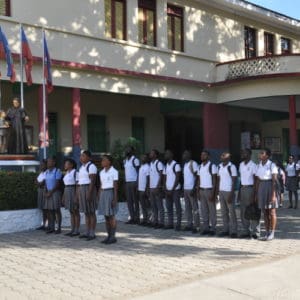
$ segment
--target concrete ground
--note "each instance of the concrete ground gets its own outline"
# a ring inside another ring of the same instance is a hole
[[[106,246],[99,242],[105,236],[103,223],[97,227],[97,239],[89,242],[60,235],[47,235],[43,232],[35,231],[0,235],[0,299],[138,299],[236,299],[300,299],[299,287],[300,229],[300,210],[282,208],[278,210],[278,229],[275,240],[268,242],[246,239],[236,239],[209,237],[202,237],[191,233],[160,230],[119,223],[117,244]]]

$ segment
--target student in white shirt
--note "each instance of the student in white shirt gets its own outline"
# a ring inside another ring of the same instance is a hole
[[[126,197],[128,208],[130,218],[126,224],[139,224],[140,218],[139,206],[139,202],[137,192],[137,185],[138,171],[140,164],[139,160],[134,154],[134,148],[130,145],[125,151],[126,158],[124,159],[125,179],[125,189]]]
[[[97,168],[94,163],[92,163],[91,159],[92,153],[88,150],[86,150],[81,153],[80,160],[82,164],[79,170],[78,177],[78,188],[79,206],[79,210],[85,214],[86,228],[86,233],[79,236],[79,238],[84,238],[88,241],[95,239],[96,219],[96,207],[97,197],[96,182]]]
[[[70,236],[72,237],[80,235],[79,231],[80,227],[80,216],[77,196],[76,192],[77,174],[76,167],[76,163],[72,158],[65,159],[64,168],[66,172],[63,178],[64,186],[63,200],[62,201],[65,208],[69,210],[70,214],[71,227],[71,231],[65,234],[66,236]]]
[[[249,149],[244,149],[241,153],[242,162],[240,163],[239,170],[241,180],[240,195],[240,216],[243,229],[243,232],[240,237],[243,238],[248,238],[252,237],[256,240],[260,235],[260,220],[247,220],[245,217],[245,212],[247,207],[251,204],[255,202],[255,195],[254,191],[255,183],[255,178],[257,170],[257,166],[251,159],[252,151]]]
[[[219,196],[221,207],[221,211],[223,223],[223,229],[219,236],[222,237],[229,236],[232,238],[237,238],[237,219],[236,215],[234,199],[235,193],[234,194],[235,187],[235,183],[237,176],[237,170],[234,164],[233,165],[230,161],[231,156],[229,152],[223,152],[221,155],[221,163],[218,170],[218,178],[217,189]]]
[[[294,207],[296,209],[298,205],[298,183],[299,169],[300,169],[299,165],[295,162],[295,158],[293,155],[289,155],[288,162],[285,169],[286,175],[286,190],[288,191],[289,197],[289,204],[290,202],[289,208],[293,208]],[[295,204],[293,207],[293,193],[294,195],[295,200]]]
[[[196,192],[196,185],[197,179],[198,165],[195,161],[191,159],[191,152],[187,150],[183,152],[182,158],[184,163],[183,168],[183,185],[185,205],[185,212],[187,220],[187,225],[184,229],[184,231],[192,231],[192,233],[197,233],[200,226],[200,219],[198,202]]]
[[[168,219],[168,223],[165,229],[174,229],[174,215],[173,217],[174,203],[176,210],[176,217],[177,217],[175,229],[176,231],[180,231],[181,227],[182,211],[180,199],[180,191],[181,187],[179,182],[181,173],[181,168],[179,164],[173,158],[173,154],[171,150],[165,150],[165,156],[166,164],[163,172],[164,178],[164,189],[166,197],[166,203]]]
[[[140,224],[143,226],[145,226],[149,225],[150,221],[149,216],[150,218],[149,210],[150,206],[149,199],[149,182],[150,170],[150,166],[148,162],[148,156],[145,154],[141,156],[141,165],[139,169],[138,178],[138,187],[139,199],[140,205],[142,210],[143,220]]]
[[[216,233],[217,216],[216,213],[216,195],[217,173],[217,168],[215,164],[210,161],[210,156],[209,151],[203,150],[201,154],[201,164],[199,165],[198,176],[198,181],[197,188],[201,206],[201,210],[203,219],[203,229],[201,233],[203,235],[207,235],[214,236]]]
[[[158,150],[152,149],[149,156],[151,161],[150,164],[150,179],[149,183],[150,187],[150,200],[152,212],[152,225],[155,229],[164,228],[164,209],[162,197],[163,174],[164,165],[158,160],[159,154]]]
[[[107,244],[112,244],[117,242],[117,239],[115,237],[116,229],[116,225],[117,225],[115,216],[118,210],[118,185],[119,175],[117,170],[112,166],[113,162],[111,155],[103,155],[101,165],[103,169],[100,173],[100,191],[99,189],[100,196],[99,200],[98,213],[104,215],[105,217],[107,233],[107,238],[102,241],[102,243]]]
[[[265,240],[269,241],[274,239],[275,230],[277,221],[276,214],[276,208],[278,208],[277,178],[278,170],[275,164],[270,160],[271,152],[267,147],[260,152],[260,162],[257,169],[256,176],[257,177],[256,184],[256,197],[258,202],[258,206],[262,211],[264,215],[264,220],[266,232]]]

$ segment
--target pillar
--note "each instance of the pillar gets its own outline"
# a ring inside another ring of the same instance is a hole
[[[296,98],[293,94],[293,96],[289,96],[289,129],[290,127],[289,133],[290,149],[290,153],[296,156],[300,155],[299,154],[298,138],[297,133],[297,127],[296,108]]]
[[[228,113],[227,106],[220,104],[216,104],[204,103],[203,108],[203,124],[204,144],[204,148],[210,152],[211,160],[215,163],[219,162],[220,158],[220,154],[224,151],[228,151],[229,147],[229,128]]]
[[[73,153],[73,157],[77,164],[79,164],[80,155],[81,147],[81,126],[80,122],[81,112],[81,106],[80,89],[78,88],[73,88],[72,93],[72,139]]]
[[[44,123],[44,121],[43,115],[44,117],[43,110],[43,86],[41,85],[38,92],[39,93],[38,100],[38,113],[39,119],[38,117],[39,123],[39,159],[42,160],[45,156],[44,149],[46,149],[46,156],[47,158],[49,145],[48,143],[49,139],[48,132],[48,96],[46,91],[46,119]],[[46,139],[44,139],[44,124],[46,127]]]

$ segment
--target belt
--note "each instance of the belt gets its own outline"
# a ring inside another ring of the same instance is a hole
[[[254,187],[254,185],[241,185],[241,187]]]
[[[269,182],[273,180],[271,179],[259,179],[259,180],[265,182]]]
[[[200,188],[200,190],[212,190],[212,188]]]
[[[65,187],[76,187],[75,183],[74,185],[65,185]]]
[[[89,186],[91,184],[79,184],[79,186]]]
[[[286,176],[289,178],[296,178],[298,176]]]
[[[101,191],[105,191],[114,190],[114,188],[108,188],[104,189],[101,189]]]

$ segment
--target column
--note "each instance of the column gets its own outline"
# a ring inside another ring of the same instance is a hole
[[[204,103],[203,108],[203,126],[204,144],[204,148],[210,152],[211,156],[211,160],[216,163],[219,162],[220,154],[224,151],[228,151],[229,147],[229,128],[228,113],[227,106],[220,104],[216,104]]]
[[[300,155],[299,154],[298,138],[297,133],[297,127],[296,108],[296,98],[293,94],[293,96],[289,96],[289,126],[290,130],[289,131],[290,149],[290,153],[296,156]]]
[[[161,0],[163,1],[158,1],[156,2],[157,8],[156,6],[157,18],[157,47],[159,48],[168,49],[168,33],[167,14],[167,1],[165,0]]]
[[[72,139],[73,153],[73,157],[77,164],[79,164],[80,155],[81,147],[81,126],[80,122],[81,112],[81,104],[80,89],[78,88],[73,88],[72,93]]]
[[[46,147],[46,158],[48,154],[48,137],[49,139],[48,132],[48,96],[46,91],[46,100],[45,98],[46,104],[46,119],[44,122],[43,102],[43,85],[39,86],[38,110],[39,130],[39,158],[41,161],[44,157],[44,150]],[[46,140],[44,137],[44,125],[46,128]]]
[[[127,40],[129,41],[138,43],[138,0],[128,0],[127,3],[127,9],[126,7],[127,15]]]

